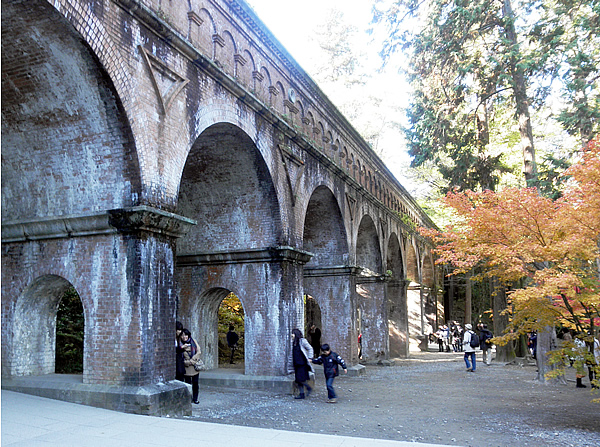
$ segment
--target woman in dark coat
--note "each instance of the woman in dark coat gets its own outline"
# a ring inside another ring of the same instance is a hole
[[[176,349],[176,380],[185,381],[185,368],[183,355],[184,351],[180,337],[183,329],[184,329],[182,323],[176,320],[176,343],[175,341]]]
[[[303,337],[302,332],[298,329],[293,329],[292,334],[292,349],[291,362],[295,376],[295,381],[298,385],[300,394],[294,398],[299,399],[303,399],[309,396],[312,390],[312,389],[308,384],[309,378],[310,380],[309,372],[314,372],[311,361],[314,356],[314,352],[312,347],[308,341]],[[306,387],[307,391],[305,396],[304,387]]]

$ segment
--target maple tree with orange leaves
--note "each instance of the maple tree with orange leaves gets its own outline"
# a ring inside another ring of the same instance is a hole
[[[511,188],[497,192],[489,191],[477,192],[469,191],[450,193],[442,200],[456,213],[457,221],[442,231],[420,228],[420,233],[432,239],[436,246],[437,262],[449,264],[454,267],[454,274],[467,272],[477,265],[482,273],[478,277],[494,277],[512,289],[509,294],[510,307],[506,311],[512,316],[504,335],[493,339],[496,344],[504,344],[530,331],[543,331],[558,325],[572,329],[583,337],[590,347],[593,343],[593,335],[600,325],[600,140],[597,136],[581,152],[581,159],[563,174],[570,177],[569,186],[562,198],[555,201],[541,196],[535,188]],[[548,360],[558,367],[546,377],[555,377],[561,370],[560,360],[569,346],[564,345],[550,353]],[[586,359],[593,363],[593,353]]]

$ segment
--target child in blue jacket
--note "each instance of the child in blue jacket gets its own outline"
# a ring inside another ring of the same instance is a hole
[[[334,378],[339,375],[338,366],[340,364],[345,374],[347,373],[347,368],[343,359],[336,353],[331,351],[329,344],[322,344],[321,349],[322,353],[320,357],[313,359],[311,363],[318,364],[323,364],[324,372],[328,394],[328,403],[337,403],[335,391],[333,385]]]

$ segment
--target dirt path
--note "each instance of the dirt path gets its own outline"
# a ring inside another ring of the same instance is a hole
[[[366,375],[359,377],[339,377],[334,384],[340,401],[336,404],[326,404],[326,390],[322,373],[317,374],[316,389],[307,400],[295,400],[289,395],[276,395],[264,392],[201,388],[200,405],[194,408],[193,418],[210,422],[297,431],[465,446],[600,446],[600,404],[593,404],[590,389],[576,389],[574,381],[565,385],[544,385],[535,381],[535,367],[493,364],[489,367],[481,364],[479,354],[477,372],[466,373],[461,353],[416,353],[411,359],[397,361],[393,367],[368,366]],[[574,379],[574,371],[570,370],[568,379]]]

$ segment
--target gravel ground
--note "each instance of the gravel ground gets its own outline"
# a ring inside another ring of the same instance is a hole
[[[338,397],[338,404],[328,404],[324,378],[321,371],[317,371],[316,388],[308,399],[295,401],[291,395],[201,387],[200,405],[194,406],[192,419],[209,422],[315,433],[466,446],[600,446],[600,404],[590,402],[600,394],[591,395],[589,386],[585,389],[575,389],[574,370],[568,371],[567,384],[542,384],[536,381],[536,366],[505,365],[501,364],[483,365],[478,352],[478,367],[475,373],[466,372],[461,353],[416,353],[408,360],[396,360],[395,367],[367,366],[367,374],[359,377],[339,376],[334,384]]]

